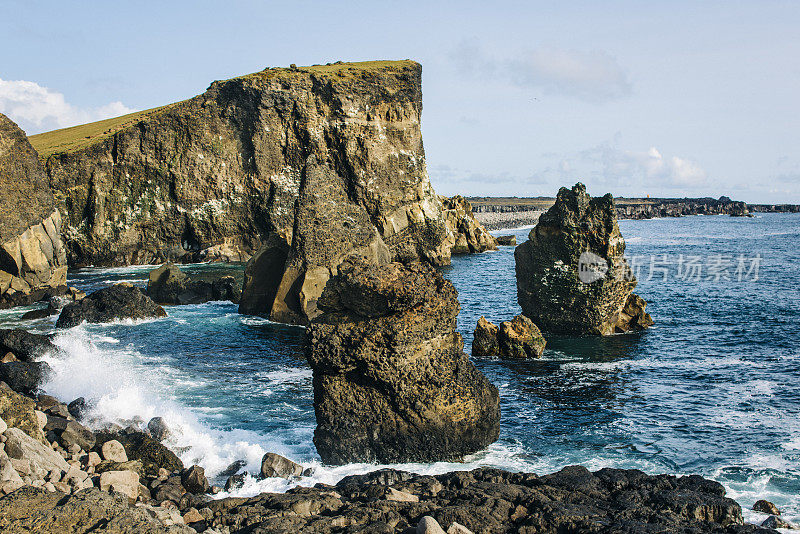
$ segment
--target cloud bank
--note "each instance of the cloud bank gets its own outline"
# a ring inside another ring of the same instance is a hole
[[[460,73],[473,77],[504,80],[517,87],[538,90],[545,94],[564,96],[595,103],[600,103],[622,98],[631,94],[632,85],[625,70],[619,65],[614,57],[604,51],[583,51],[548,47],[529,50],[507,57],[493,57],[482,49],[476,41],[464,41],[451,53],[451,59]]]
[[[34,82],[21,80],[12,81],[0,79],[0,112],[10,117],[29,135],[53,129],[62,128],[122,115],[136,111],[117,101],[96,108],[81,108],[68,103],[62,93],[53,91]]]

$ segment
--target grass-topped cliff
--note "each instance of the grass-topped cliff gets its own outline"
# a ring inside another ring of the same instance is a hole
[[[121,116],[76,126],[64,128],[30,136],[29,140],[43,160],[54,154],[78,151],[102,141],[120,131],[134,127],[139,122],[164,112],[184,102],[178,102]],[[289,79],[310,74],[322,78],[326,77],[341,80],[352,78],[362,78],[380,74],[390,70],[401,69],[418,64],[409,60],[394,61],[390,60],[383,61],[341,62],[301,67],[283,68],[279,67],[267,68],[261,71],[238,77],[233,79],[253,81],[257,83],[264,80]]]

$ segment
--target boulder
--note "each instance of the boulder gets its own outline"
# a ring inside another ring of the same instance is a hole
[[[59,435],[59,443],[64,449],[69,450],[71,446],[76,446],[85,451],[89,451],[94,445],[96,440],[93,432],[76,421],[68,421],[64,430]]]
[[[455,289],[435,268],[423,263],[375,265],[355,259],[340,265],[337,275],[327,283],[319,303],[325,313],[314,320],[308,330],[306,355],[313,371],[314,403],[317,422],[314,442],[324,462],[332,464],[359,462],[426,462],[457,459],[484,448],[497,439],[499,431],[499,392],[469,361],[463,350],[463,341],[455,329],[459,306]]]
[[[42,362],[33,362],[14,361],[0,364],[0,381],[4,382],[13,390],[26,395],[34,396],[39,387],[45,380],[50,370],[49,364]]]
[[[304,468],[300,465],[282,456],[272,453],[266,453],[262,459],[260,473],[262,477],[278,477],[285,478],[301,476]]]
[[[88,408],[86,401],[84,397],[79,397],[68,404],[67,407],[69,414],[73,417],[78,420],[82,419]]]
[[[6,454],[11,458],[29,460],[32,470],[46,473],[55,469],[67,472],[70,467],[60,454],[56,452],[50,447],[35,439],[25,433],[20,429],[16,428],[8,428],[4,434],[6,438],[5,447]]]
[[[223,276],[213,280],[192,279],[184,273],[173,263],[169,262],[150,272],[146,293],[156,302],[162,304],[197,304],[214,300],[229,300],[235,303],[239,302],[241,291],[233,276]]]
[[[472,348],[472,355],[476,357],[480,357],[498,355],[500,350],[498,341],[499,327],[481,316],[477,323],[474,333]]]
[[[105,460],[115,462],[127,462],[128,458],[125,450],[122,444],[116,440],[109,440],[102,444],[101,448],[102,458]]]
[[[446,534],[437,521],[433,517],[427,516],[423,516],[418,523],[416,527],[416,534]]]
[[[150,419],[147,425],[147,429],[151,436],[158,441],[163,441],[170,435],[170,431],[165,421],[162,417],[154,417]]]
[[[504,235],[502,236],[498,236],[495,238],[498,245],[505,246],[517,246],[517,240],[515,235]]]
[[[55,346],[47,335],[33,333],[20,329],[0,329],[0,353],[12,352],[18,360],[25,362],[31,362],[37,357],[49,352],[57,350]]]
[[[444,216],[447,224],[455,238],[455,243],[451,250],[452,254],[459,254],[476,253],[497,249],[496,239],[475,219],[470,202],[458,194],[452,198],[440,197],[444,210]]]
[[[499,348],[499,353],[502,357],[518,359],[533,358],[540,358],[545,348],[546,342],[539,329],[531,320],[523,315],[517,315],[510,321],[505,321],[501,323],[498,336]]]
[[[771,515],[761,523],[761,526],[766,528],[771,529],[800,530],[800,527],[783,519],[780,517],[773,515]]]
[[[637,318],[635,322],[622,313],[637,282],[624,257],[625,243],[618,226],[613,197],[609,194],[598,198],[587,195],[585,185],[578,183],[571,189],[561,188],[553,206],[539,218],[537,225],[531,230],[528,240],[515,249],[518,300],[524,314],[545,331],[566,334],[608,335],[642,327],[648,321],[636,310],[631,310]]]
[[[63,308],[56,323],[56,328],[68,328],[79,325],[83,322],[94,323],[102,323],[125,319],[136,319],[140,320],[164,317],[167,315],[163,308],[155,303],[139,289],[125,283],[115,285],[96,291],[80,301],[69,304]]]
[[[23,131],[5,115],[0,114],[0,196],[3,200],[0,210],[0,300],[12,299],[17,294],[28,294],[36,290],[65,284],[67,269],[66,253],[61,234],[61,214],[56,208],[54,195],[38,156]]]
[[[0,382],[0,417],[8,427],[14,427],[19,429],[39,442],[44,443],[45,439],[36,414],[36,403],[34,400],[24,396],[14,391],[4,382]]]
[[[775,504],[771,502],[766,500],[760,499],[753,504],[752,510],[764,513],[778,516],[782,514]]]
[[[129,460],[138,460],[142,462],[145,476],[153,478],[158,476],[160,468],[166,469],[169,473],[184,469],[183,463],[173,452],[146,433],[136,431],[116,433],[105,431],[95,433],[96,441],[94,448],[95,452],[101,452],[103,444],[111,440],[117,440],[122,444]]]
[[[100,474],[99,486],[101,490],[106,491],[110,490],[127,495],[129,499],[136,500],[139,494],[139,475],[133,471],[107,471]]]
[[[193,466],[182,471],[181,476],[181,485],[189,492],[197,494],[203,494],[208,492],[210,488],[210,485],[205,475],[204,469],[194,464]]]

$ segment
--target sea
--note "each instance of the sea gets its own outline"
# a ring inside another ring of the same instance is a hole
[[[473,357],[474,364],[500,389],[502,417],[500,439],[487,449],[458,462],[390,465],[399,469],[430,474],[487,466],[544,474],[578,463],[594,470],[606,467],[639,469],[650,474],[699,474],[720,482],[744,509],[745,520],[761,523],[765,516],[748,510],[758,498],[773,501],[789,520],[800,521],[800,214],[761,214],[753,218],[710,216],[620,221],[629,259],[638,277],[637,293],[645,299],[656,325],[646,331],[602,338],[550,336],[542,359],[520,361]],[[245,496],[338,481],[341,477],[385,467],[371,464],[323,466],[312,442],[315,425],[311,371],[303,356],[304,329],[237,313],[237,306],[226,301],[167,308],[168,318],[80,326],[56,333],[58,352],[44,357],[54,370],[43,390],[67,402],[81,396],[91,403],[90,424],[143,424],[156,415],[164,418],[172,431],[166,443],[187,465],[199,464],[217,485],[225,482],[219,474],[236,461],[244,462],[243,472],[257,473],[263,453],[275,452],[313,469],[312,475],[294,480],[246,478],[244,486],[225,495]],[[480,315],[496,323],[518,315],[513,247],[501,247],[498,251],[455,257],[443,273],[457,287],[461,308],[458,325],[469,354],[473,330]],[[145,286],[150,265],[119,268],[86,268],[69,272],[69,284],[88,292],[122,281]],[[0,311],[0,327],[53,333],[55,318],[25,321],[19,317],[31,307]],[[182,265],[185,272],[199,276],[242,275],[243,264]],[[529,227],[492,232],[527,240]]]

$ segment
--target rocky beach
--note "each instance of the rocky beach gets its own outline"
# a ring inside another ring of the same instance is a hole
[[[0,115],[0,531],[9,533],[441,533],[773,532],[793,527],[797,498],[788,497],[798,481],[791,468],[780,492],[730,474],[751,442],[736,443],[736,450],[702,461],[692,452],[697,434],[684,419],[666,427],[680,432],[663,438],[657,415],[637,403],[734,381],[709,378],[709,385],[614,375],[618,364],[649,361],[655,369],[673,368],[684,311],[650,283],[630,248],[662,241],[671,231],[648,234],[619,220],[729,214],[728,223],[754,225],[757,234],[794,239],[797,221],[790,208],[762,209],[726,198],[636,204],[592,194],[581,183],[561,188],[550,206],[534,209],[437,195],[428,177],[422,138],[422,67],[411,60],[277,67],[214,83],[204,93],[181,102],[100,122],[28,137],[5,115]],[[707,248],[710,234],[752,240],[752,226],[725,226],[678,244]],[[664,413],[717,421],[713,401]],[[785,345],[788,312],[779,308],[772,333],[774,342]],[[763,440],[773,455],[798,448],[772,434]],[[548,428],[554,402],[575,417]],[[730,497],[749,483],[746,504]],[[530,225],[495,237],[489,230]],[[713,445],[728,428],[708,430]],[[718,303],[698,299],[704,313]],[[719,301],[742,302],[740,293]]]

